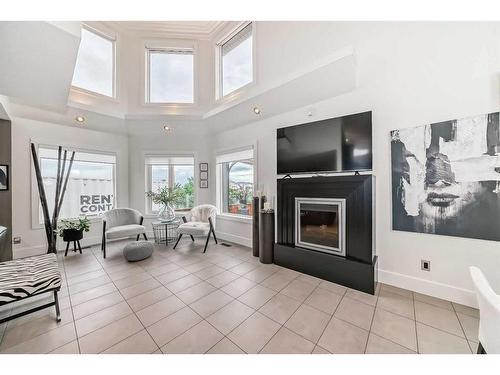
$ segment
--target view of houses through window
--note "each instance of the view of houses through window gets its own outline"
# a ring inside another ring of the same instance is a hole
[[[225,154],[217,155],[217,172],[218,176],[217,181],[217,194],[219,210],[223,213],[242,215],[252,215],[253,211],[254,166],[253,153],[253,149],[246,149],[246,150]]]
[[[146,191],[158,192],[165,187],[170,187],[178,189],[182,198],[174,205],[176,210],[191,209],[194,205],[194,158],[189,156],[148,156],[146,159],[146,164],[147,182]],[[159,212],[160,206],[152,201],[150,198],[147,198],[148,213],[155,213]]]
[[[115,203],[115,174],[116,156],[111,154],[84,152],[77,151],[72,167],[59,217],[61,219],[75,218],[81,216],[96,216],[113,208]],[[58,163],[58,153],[56,147],[39,146],[40,167],[47,199],[49,212],[53,211]],[[40,206],[39,213],[39,223],[43,223],[43,215]],[[68,152],[68,161],[70,156]]]

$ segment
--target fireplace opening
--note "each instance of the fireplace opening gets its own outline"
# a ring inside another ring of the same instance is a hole
[[[295,238],[295,245],[301,247],[332,253],[339,255],[345,255],[345,199],[321,198],[295,198],[296,211],[295,218],[296,225]]]

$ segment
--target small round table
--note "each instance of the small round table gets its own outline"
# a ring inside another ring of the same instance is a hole
[[[160,244],[164,243],[166,245],[171,242],[175,241],[177,237],[177,229],[180,224],[180,220],[176,218],[172,221],[167,222],[157,221],[152,223],[153,230],[155,242],[156,244]]]

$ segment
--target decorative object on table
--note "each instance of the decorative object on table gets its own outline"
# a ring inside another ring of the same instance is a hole
[[[52,292],[54,297],[54,301],[43,305],[34,307],[28,310],[22,311],[0,319],[0,325],[7,321],[53,306],[55,306],[56,314],[56,322],[61,320],[57,293],[60,291],[61,283],[61,278],[56,255],[51,253],[16,259],[0,263],[0,296],[0,306],[2,306],[38,295],[46,293]]]
[[[209,242],[210,236],[213,235],[216,245],[218,242],[215,233],[215,228],[217,212],[217,208],[213,205],[205,204],[194,207],[191,211],[189,219],[184,215],[182,219],[184,222],[177,228],[178,238],[173,248],[175,249],[183,235],[185,234],[190,236],[192,241],[194,241],[194,236],[207,236],[203,253],[205,253]]]
[[[113,209],[104,213],[102,218],[103,224],[102,241],[101,249],[105,260],[106,256],[106,239],[112,239],[123,238],[132,236],[136,236],[136,240],[138,242],[141,234],[147,242],[146,229],[142,224],[144,219],[141,213],[136,210],[128,208],[116,208],[118,209]]]
[[[481,270],[477,267],[471,266],[469,269],[473,283],[479,308],[479,313],[480,317],[478,335],[478,345],[477,354],[500,354],[500,339],[498,333],[500,329],[500,295],[495,292]]]
[[[391,136],[393,229],[397,230],[500,241],[500,232],[498,224],[500,220],[500,137],[499,112],[437,123],[422,126],[391,131]]]
[[[55,184],[56,186],[52,219],[49,215],[48,205],[43,180],[40,169],[38,156],[35,145],[31,142],[31,151],[37,182],[38,189],[44,220],[45,233],[47,238],[48,246],[47,253],[57,253],[57,229],[59,213],[62,206],[64,197],[66,190],[75,155],[74,151],[72,152],[67,169],[66,168],[68,151],[64,149],[64,154],[61,146],[58,147],[58,155],[57,172]]]
[[[0,165],[0,191],[8,191],[9,189],[9,166],[7,165]]]
[[[203,180],[208,180],[208,173],[207,171],[203,171],[201,172],[200,173],[200,179]]]
[[[175,241],[177,237],[177,229],[181,221],[177,218],[169,222],[162,222],[160,221],[152,223],[153,230],[155,242],[157,244],[163,244],[168,245],[168,243]]]
[[[77,246],[81,255],[82,253],[80,241],[83,237],[83,232],[89,232],[90,228],[90,222],[88,218],[84,217],[81,217],[76,219],[61,220],[59,228],[59,236],[63,238],[63,241],[67,242],[65,253],[65,256],[67,256],[69,248],[71,242],[73,242],[73,251],[76,252]]]
[[[200,180],[200,188],[208,188],[208,180]]]
[[[129,243],[125,246],[123,250],[123,254],[126,260],[130,262],[134,262],[143,260],[151,256],[154,250],[154,246],[151,242],[145,241],[137,241]]]
[[[208,163],[200,163],[199,166],[199,170],[202,171],[208,171]]]
[[[266,264],[273,263],[274,253],[275,230],[274,223],[274,210],[270,209],[271,210],[262,210],[260,214],[259,225],[259,254],[260,262]]]
[[[158,192],[150,191],[146,192],[146,196],[152,199],[153,202],[160,205],[160,208],[158,216],[159,220],[165,222],[172,221],[175,217],[175,211],[174,206],[180,203],[185,196],[185,192],[180,184],[176,184],[172,187],[166,186],[159,188]]]
[[[252,252],[254,257],[259,257],[259,225],[260,203],[260,192],[257,192],[257,196],[253,197],[253,212],[252,219],[253,217],[252,226]]]

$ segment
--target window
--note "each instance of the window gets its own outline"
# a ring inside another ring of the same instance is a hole
[[[243,215],[252,215],[253,207],[254,165],[253,148],[248,148],[243,150],[234,152],[217,155],[216,159],[217,165],[217,204],[220,212],[228,214]]]
[[[194,103],[194,54],[192,50],[148,49],[147,54],[148,72],[147,101],[150,103]]]
[[[111,154],[76,151],[74,160],[59,217],[61,219],[73,218],[81,216],[96,216],[113,208],[115,200],[115,174],[116,156]],[[58,153],[57,148],[48,146],[40,146],[38,151],[40,160],[40,167],[50,213],[53,212],[56,183],[58,160]],[[39,214],[39,223],[43,223],[43,215],[40,205]],[[68,153],[68,162],[72,154]]]
[[[227,40],[220,44],[220,61],[221,91],[223,97],[238,89],[252,82],[253,80],[253,52],[252,23],[249,23]]]
[[[182,201],[175,205],[175,210],[191,209],[194,205],[194,158],[191,156],[146,156],[145,160],[146,168],[146,191],[158,192],[162,187],[173,187],[178,184],[182,192]],[[150,198],[147,198],[147,211],[152,214],[157,213],[160,209],[159,205],[154,203]]]
[[[81,35],[81,39],[73,79],[72,85],[76,87],[114,98],[115,55],[115,40],[97,33],[86,28],[82,28]]]

